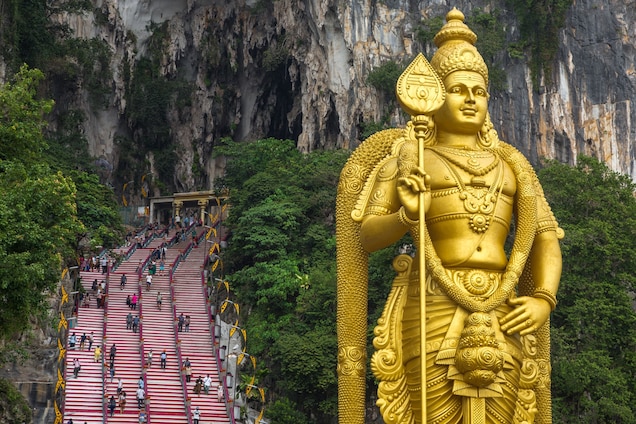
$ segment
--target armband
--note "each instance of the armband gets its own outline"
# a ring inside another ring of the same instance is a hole
[[[556,295],[554,294],[549,290],[541,288],[536,288],[534,292],[533,297],[545,300],[549,303],[552,311],[556,308],[558,302],[557,301]]]
[[[414,226],[418,225],[419,221],[420,220],[413,220],[411,219],[407,216],[403,206],[399,208],[398,214],[398,218],[399,222],[406,226]]]

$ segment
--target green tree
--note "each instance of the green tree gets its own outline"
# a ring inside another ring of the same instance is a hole
[[[73,180],[77,188],[76,202],[78,219],[84,223],[87,232],[81,235],[90,237],[92,247],[102,246],[106,248],[115,247],[122,239],[124,233],[113,190],[100,182],[98,176],[87,172],[74,170],[67,173]]]
[[[54,287],[58,281],[64,259],[75,257],[76,237],[84,230],[81,222],[77,219],[76,188],[71,178],[51,170],[45,162],[43,153],[46,146],[42,132],[45,122],[42,115],[50,110],[52,102],[35,98],[38,83],[43,76],[40,71],[23,66],[10,83],[5,84],[0,90],[0,308],[0,337],[5,337],[26,327],[31,316],[38,316],[44,311],[43,302],[48,290]]]
[[[595,423],[602,422],[635,423],[636,363],[636,315],[632,305],[632,301],[636,278],[636,249],[633,242],[636,236],[636,187],[628,177],[611,171],[606,165],[592,158],[580,156],[576,168],[553,162],[539,173],[546,195],[557,218],[566,235],[562,243],[564,263],[559,294],[559,304],[552,317],[553,335],[553,388],[554,422],[573,423]]]
[[[229,190],[231,207],[226,223],[231,232],[229,247],[224,253],[227,276],[239,300],[248,304],[249,316],[245,317],[249,336],[248,351],[262,360],[267,370],[261,381],[268,388],[273,400],[271,408],[267,408],[267,417],[278,422],[326,422],[336,414],[335,347],[335,272],[333,261],[335,254],[334,218],[335,196],[338,177],[347,156],[347,152],[315,152],[305,155],[299,152],[292,141],[267,139],[241,144],[227,140],[220,152],[228,158],[226,173],[219,187]],[[290,413],[289,408],[300,409],[295,414]]]
[[[0,336],[6,336],[26,327],[31,316],[39,316],[43,311],[43,302],[48,290],[53,288],[59,280],[63,259],[74,257],[77,234],[82,233],[82,226],[76,217],[75,186],[72,180],[59,173],[51,173],[46,166],[27,169],[22,164],[4,160],[0,165]]]
[[[44,74],[36,69],[30,69],[24,64],[11,80],[0,87],[0,160],[10,160],[19,161],[26,164],[33,164],[42,160],[42,154],[47,146],[42,131],[46,125],[46,121],[42,118],[45,114],[50,112],[53,106],[53,101],[37,99],[36,95],[39,83],[44,78]]]
[[[391,60],[384,63],[370,71],[367,77],[367,83],[388,95],[393,96],[396,88],[397,81],[404,70],[405,66],[401,65],[394,61]]]

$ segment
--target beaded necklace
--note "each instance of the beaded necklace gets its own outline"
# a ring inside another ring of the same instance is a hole
[[[432,146],[429,148],[442,158],[474,176],[484,176],[493,170],[500,162],[499,157],[488,151],[483,151],[465,150],[441,146]],[[481,158],[493,158],[492,162],[484,167],[477,159]],[[464,158],[468,158],[465,164],[463,157]],[[460,156],[461,158],[457,158],[456,156]]]

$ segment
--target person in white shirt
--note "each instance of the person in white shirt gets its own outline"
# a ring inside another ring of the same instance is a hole
[[[145,393],[143,388],[139,387],[136,392],[136,395],[138,403],[138,408],[140,408],[144,407],[144,403]]]
[[[201,414],[198,405],[192,413],[193,419],[193,424],[199,424],[200,416],[201,418]]]
[[[204,391],[206,395],[209,394],[209,391],[212,384],[212,380],[209,374],[207,374],[203,381]]]
[[[79,359],[77,358],[75,358],[73,362],[74,368],[73,373],[75,378],[77,378],[80,370],[81,369],[81,365]]]

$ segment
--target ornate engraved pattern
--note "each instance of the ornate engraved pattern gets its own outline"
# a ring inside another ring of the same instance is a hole
[[[365,368],[364,364],[366,357],[366,351],[355,346],[345,347],[338,347],[338,360],[337,371],[340,376],[350,376],[355,375],[360,376],[364,376],[365,372]]]
[[[458,10],[454,8],[446,17],[447,23],[438,33],[434,38],[434,42],[439,48],[433,57],[431,63],[439,75],[442,80],[450,73],[457,70],[471,70],[479,73],[484,79],[487,85],[488,81],[488,69],[483,59],[477,50],[473,45],[477,38],[473,31],[464,24],[464,15]],[[456,43],[450,42],[449,41],[462,40],[467,42],[462,44],[463,48],[458,48]]]
[[[502,370],[504,361],[503,354],[499,349],[499,344],[496,338],[491,316],[485,313],[473,313],[466,318],[465,326],[462,332],[458,348],[456,353],[455,362],[458,369],[463,375],[465,381],[477,387],[485,387],[495,382],[497,378],[497,374]]]
[[[385,423],[406,424],[415,422],[410,407],[409,395],[406,389],[406,379],[404,374],[402,348],[398,337],[401,333],[401,323],[402,311],[405,303],[412,258],[407,255],[398,255],[392,263],[397,274],[382,315],[378,320],[378,324],[374,330],[374,346],[376,351],[372,357],[370,365],[375,376],[381,381],[378,388],[378,404]]]
[[[419,53],[397,80],[396,91],[397,97],[404,110],[412,116],[423,115],[428,115],[439,109],[444,102],[445,98],[445,92],[443,84],[440,78],[423,55]]]
[[[478,296],[488,296],[494,292],[498,285],[499,280],[497,274],[487,272],[480,270],[471,270],[469,271],[459,271],[454,273],[454,278],[458,284],[464,287],[468,293]]]
[[[359,193],[362,189],[364,180],[363,179],[363,170],[361,166],[357,164],[353,163],[347,163],[342,170],[339,185],[339,189],[348,194],[354,195]]]
[[[389,166],[403,142],[402,136],[404,131],[397,129],[391,129],[374,134],[362,145],[369,145],[373,143],[384,143],[385,155],[381,157],[371,156],[375,161],[365,165],[359,162],[365,159],[362,154],[358,157],[353,155],[343,169],[339,183],[339,196],[351,196],[355,203],[350,214],[354,221],[360,222],[373,199],[377,200],[386,197],[386,193],[374,191],[375,181],[386,181],[395,176],[396,169]],[[372,206],[372,213],[388,213],[390,204],[377,203]],[[384,151],[379,148],[377,152],[368,152],[372,154]],[[356,190],[347,189],[348,185]],[[343,186],[341,191],[340,186]]]
[[[378,132],[364,141],[352,154],[341,173],[336,202],[337,280],[337,327],[339,351],[338,362],[338,375],[339,421],[348,424],[364,424],[365,408],[365,381],[367,322],[367,274],[361,270],[367,270],[368,256],[361,247],[358,215],[360,219],[368,200],[366,189],[371,190],[372,184],[370,176],[380,162],[391,152],[395,142],[404,133],[400,128]]]

